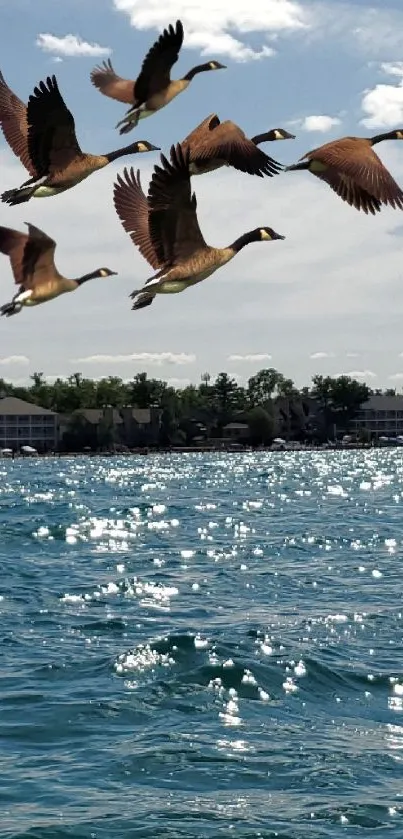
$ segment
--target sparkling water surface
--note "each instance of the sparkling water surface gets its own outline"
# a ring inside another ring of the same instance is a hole
[[[398,450],[373,451],[155,455],[124,457],[0,461],[0,838],[15,839],[217,839],[325,839],[403,836],[403,454]]]

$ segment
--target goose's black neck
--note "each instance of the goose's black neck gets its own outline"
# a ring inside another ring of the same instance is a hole
[[[133,144],[132,144],[125,147],[115,150],[104,155],[104,156],[108,161],[109,163],[114,161],[125,155],[129,154],[133,152]]]
[[[92,272],[84,275],[80,277],[75,279],[75,283],[76,282],[78,286],[80,286],[89,280],[97,278],[99,276],[99,272],[98,271],[94,271]]]
[[[254,230],[248,232],[244,234],[238,238],[228,247],[236,253],[237,253],[241,250],[247,245],[251,243],[256,241],[260,241],[260,236],[258,231]]]
[[[285,171],[293,171],[306,170],[310,168],[312,161],[310,160],[305,160],[307,161],[302,161],[292,165],[285,167]]]
[[[371,145],[374,145],[385,140],[392,139],[397,139],[396,132],[397,131],[389,131],[391,132],[382,133],[371,138]]]
[[[272,132],[265,132],[267,133],[258,134],[251,138],[251,143],[252,141],[255,145],[259,145],[260,143],[274,139],[272,136]]]
[[[199,73],[206,71],[211,70],[209,63],[203,63],[205,64],[198,65],[189,70],[187,74],[183,77],[182,81],[192,81],[193,78]]]

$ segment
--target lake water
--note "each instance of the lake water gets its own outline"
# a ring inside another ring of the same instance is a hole
[[[403,454],[397,450],[376,451],[158,455],[125,457],[0,461],[0,838],[27,839],[275,839],[401,838],[403,834]]]

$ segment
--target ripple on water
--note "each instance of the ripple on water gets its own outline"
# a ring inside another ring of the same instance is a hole
[[[307,836],[335,839],[352,833],[367,838],[370,831],[398,839],[402,835],[403,667],[400,568],[403,552],[403,456],[398,450],[353,452],[306,452],[179,455],[4,462],[1,467],[0,524],[2,530],[0,608],[3,658],[0,670],[0,703],[2,836],[34,839],[124,836],[211,839],[230,834],[236,839],[301,839]]]

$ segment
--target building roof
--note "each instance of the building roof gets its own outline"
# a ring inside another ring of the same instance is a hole
[[[105,412],[103,408],[79,408],[74,410],[71,414],[64,415],[64,421],[67,422],[73,417],[83,417],[88,422],[93,425],[99,425],[101,421],[111,419],[114,425],[122,422],[122,420],[117,409],[106,409]]]
[[[48,409],[12,396],[6,396],[0,400],[0,416],[21,415],[29,416],[42,415],[47,415],[56,416],[56,413]]]
[[[138,424],[146,425],[151,422],[151,412],[150,408],[132,408],[132,416]]]
[[[362,403],[360,407],[360,411],[388,411],[403,410],[403,395],[372,394],[366,402]]]
[[[122,418],[123,419],[128,417],[134,420],[137,424],[142,425],[147,425],[151,423],[152,419],[152,409],[148,408],[139,408],[134,406],[126,405],[119,409],[119,413]]]
[[[101,408],[78,408],[70,414],[62,414],[62,421],[67,424],[72,416],[83,416],[86,421],[96,426],[104,419],[106,420],[111,419],[114,425],[121,425],[124,421],[124,415],[128,416],[140,425],[148,425],[151,421],[151,412],[150,408],[142,409],[129,406],[120,409],[111,407]]]

